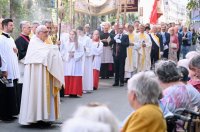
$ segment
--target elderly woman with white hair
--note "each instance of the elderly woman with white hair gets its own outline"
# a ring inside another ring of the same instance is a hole
[[[112,132],[110,127],[107,124],[99,122],[95,122],[87,119],[81,118],[73,118],[71,119],[70,119],[65,122],[64,123],[61,129],[61,132]]]
[[[75,113],[72,119],[70,119],[67,121],[66,122],[63,127],[63,130],[62,132],[69,132],[67,129],[68,127],[64,126],[66,125],[70,127],[74,127],[75,129],[75,126],[70,126],[71,123],[66,123],[69,122],[77,122],[80,120],[85,120],[84,125],[77,124],[77,130],[81,127],[81,129],[87,129],[93,131],[91,132],[119,132],[118,122],[116,118],[106,105],[98,103],[89,103],[88,105],[79,107]],[[95,126],[95,128],[97,124],[97,126],[102,126],[102,131],[100,131],[99,127],[97,127],[98,130],[92,129],[94,130],[90,129]],[[83,131],[73,131],[76,132],[81,132]],[[65,131],[64,128],[66,128],[66,129]],[[106,130],[103,131],[103,129],[104,129]],[[91,123],[92,122],[94,123]],[[107,127],[109,128],[106,128]]]
[[[166,123],[162,112],[160,108],[159,107],[159,102],[158,100],[161,90],[155,75],[153,72],[147,71],[149,72],[141,72],[134,75],[128,82],[128,99],[131,106],[134,110],[136,110],[129,118],[125,124],[122,130],[122,132],[144,132],[148,131],[157,132],[165,132],[166,130]]]

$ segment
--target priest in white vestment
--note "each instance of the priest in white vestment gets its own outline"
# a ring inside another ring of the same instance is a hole
[[[140,25],[139,29],[140,31],[137,35],[135,42],[136,41],[135,47],[136,45],[138,52],[138,72],[149,70],[150,70],[151,66],[151,60],[150,56],[152,43],[150,38],[148,34],[144,33],[145,26],[144,25]]]
[[[87,36],[84,34],[83,27],[78,27],[77,29],[78,39],[78,43],[83,46],[84,50],[84,54],[82,59],[83,65],[82,64],[83,70],[83,75],[82,79],[83,87],[83,93],[90,93],[93,89],[93,70],[92,63],[93,59],[92,46],[91,39]]]
[[[125,64],[125,78],[127,78],[127,79],[132,77],[136,72],[137,74],[138,56],[138,51],[136,49],[135,42],[136,44],[135,38],[136,40],[136,34],[134,32],[134,27],[132,25],[128,25],[128,29],[129,33],[128,31],[129,43],[129,47],[127,49],[127,56]]]
[[[64,79],[63,64],[60,52],[59,51],[58,46],[54,45],[46,45],[44,41],[45,41],[48,36],[48,29],[43,25],[39,25],[36,30],[36,36],[30,40],[29,46],[27,52],[25,59],[25,63],[24,80],[23,86],[21,106],[19,118],[19,123],[22,125],[28,125],[32,123],[35,123],[39,121],[54,121],[59,118],[60,107],[59,91],[63,83],[64,85]]]
[[[101,59],[103,52],[103,44],[100,40],[100,37],[99,32],[100,31],[96,30],[93,32],[92,43],[92,51],[94,56],[93,57],[93,89],[96,90],[98,89],[99,83],[99,78],[101,63]]]

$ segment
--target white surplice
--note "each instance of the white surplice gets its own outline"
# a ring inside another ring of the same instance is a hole
[[[0,53],[2,60],[2,64],[1,71],[7,71],[8,74],[7,79],[12,79],[10,80],[19,79],[20,75],[18,64],[18,60],[17,55],[14,51],[13,48],[17,48],[16,47],[15,43],[12,37],[8,38],[3,35],[0,35]]]
[[[31,39],[29,45],[25,59],[25,64],[24,79],[22,95],[20,112],[19,119],[19,123],[23,125],[29,125],[30,123],[34,123],[41,120],[46,121],[55,121],[59,116],[59,105],[60,101],[59,96],[59,90],[64,83],[63,64],[62,60],[61,55],[56,45],[47,45],[36,36],[35,37]]]
[[[152,43],[149,35],[145,33],[144,32],[144,37],[146,38],[142,38],[140,37],[141,33],[138,33],[135,39],[136,43],[135,46],[138,52],[138,70],[137,70],[138,72],[143,71],[150,70],[151,66],[151,60],[150,55]],[[146,46],[147,47],[142,47],[143,40],[145,42]]]
[[[101,59],[103,52],[103,44],[100,40],[100,42],[92,42],[92,49],[94,57],[93,62],[93,69],[100,71],[101,63]]]
[[[137,42],[136,43],[137,38],[136,40],[136,35],[133,31],[133,33],[128,33],[129,37],[129,41],[130,43],[134,43],[134,46],[129,46],[127,49],[127,56],[125,64],[125,78],[130,78],[137,72],[138,64],[138,49],[137,51],[138,47],[136,46],[135,46]]]
[[[82,79],[83,85],[83,91],[92,91],[93,89],[93,69],[92,65],[93,57],[92,48],[92,44],[91,40],[88,36],[84,35],[85,36],[79,36],[79,42],[82,46],[83,44],[84,51],[84,55],[82,60],[83,62],[83,75]]]
[[[84,50],[82,45],[80,44],[78,44],[78,48],[76,50],[74,42],[73,42],[66,41],[61,44],[63,48],[61,50],[62,57],[64,64],[64,76],[83,76],[82,59],[82,58],[84,54]],[[74,52],[74,57],[70,57],[70,52]]]

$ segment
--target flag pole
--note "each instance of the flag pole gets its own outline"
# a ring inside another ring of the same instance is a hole
[[[65,12],[64,7],[62,1],[61,2],[59,9],[59,16],[60,20],[59,27],[59,35],[58,39],[60,42],[61,29],[62,20],[64,19]]]
[[[126,23],[126,18],[127,6],[127,0],[125,0],[124,9],[124,17],[123,15],[124,21],[124,27]]]

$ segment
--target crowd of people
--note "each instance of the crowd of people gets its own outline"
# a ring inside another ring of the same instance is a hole
[[[0,65],[1,69],[0,88],[0,120],[7,121],[14,120],[18,114],[20,125],[29,125],[35,123],[47,124],[42,121],[55,121],[59,118],[60,112],[60,96],[80,97],[84,94],[93,92],[93,90],[98,90],[99,84],[99,78],[106,79],[114,76],[113,87],[119,86],[122,87],[127,82],[129,102],[134,111],[120,128],[117,120],[109,109],[104,104],[92,103],[80,108],[73,118],[64,123],[62,131],[65,132],[74,131],[78,132],[77,128],[87,129],[93,131],[93,125],[97,126],[96,131],[115,132],[120,130],[124,132],[133,131],[142,131],[150,130],[158,132],[163,132],[167,129],[164,117],[178,108],[185,108],[192,109],[200,107],[200,77],[199,73],[200,65],[200,34],[195,32],[195,29],[189,29],[185,26],[162,23],[157,25],[143,24],[136,20],[133,24],[124,25],[116,23],[103,22],[97,29],[92,32],[89,25],[80,26],[75,29],[67,28],[63,25],[59,30],[57,25],[53,25],[51,21],[45,19],[42,23],[36,22],[22,21],[19,26],[21,30],[20,35],[15,40],[10,36],[14,28],[13,19],[2,19],[0,26],[1,31],[0,40]],[[79,122],[85,122],[84,126]],[[61,34],[57,31],[61,30]]]

